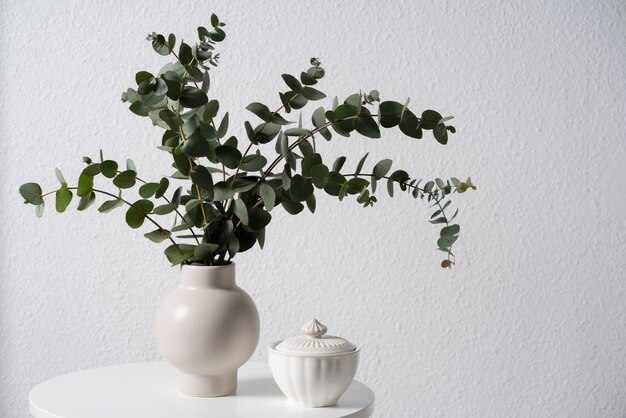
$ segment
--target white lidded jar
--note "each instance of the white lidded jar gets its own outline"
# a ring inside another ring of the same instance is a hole
[[[268,351],[269,365],[274,379],[281,390],[289,400],[301,406],[314,407],[334,406],[352,382],[358,366],[359,354],[359,349],[353,344],[341,337],[326,335],[327,328],[314,318],[301,328],[302,335],[275,342],[270,345]]]
[[[235,263],[220,266],[182,265],[179,284],[162,301],[156,315],[156,337],[159,349],[164,358],[178,370],[177,377],[179,391],[187,396],[206,397],[225,396],[234,394],[237,386],[237,369],[250,358],[256,347],[259,336],[259,318],[257,309],[251,297],[235,283]]]

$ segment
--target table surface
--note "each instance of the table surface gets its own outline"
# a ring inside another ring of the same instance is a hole
[[[355,418],[368,417],[372,414],[374,405],[374,393],[362,383],[354,381],[335,406],[320,408],[307,408],[292,404],[286,399],[273,380],[268,365],[264,363],[249,362],[239,369],[238,387],[236,396],[213,398],[195,398],[182,395],[176,389],[175,368],[164,362],[153,362],[122,365],[87,370],[56,377],[38,385],[29,394],[30,413],[36,418],[206,418],[214,417],[225,418],[245,417],[266,418],[326,418],[349,417]]]

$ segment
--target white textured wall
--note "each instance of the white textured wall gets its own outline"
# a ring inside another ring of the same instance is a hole
[[[26,395],[32,386],[55,375],[96,366],[157,359],[152,328],[154,310],[164,292],[176,283],[176,269],[170,269],[156,246],[124,225],[122,212],[102,216],[95,210],[59,215],[50,210],[37,220],[31,207],[22,206],[16,190],[22,182],[35,180],[54,188],[54,166],[76,181],[82,154],[96,155],[99,146],[112,158],[133,157],[145,178],[165,173],[166,155],[156,150],[160,132],[129,112],[118,99],[138,69],[156,70],[164,62],[144,39],[148,31],[174,32],[190,41],[213,10],[228,24],[221,68],[213,72],[214,93],[231,113],[234,129],[243,136],[244,107],[252,100],[278,104],[277,90],[284,88],[279,74],[306,69],[309,56],[320,56],[328,73],[320,89],[343,97],[358,90],[379,89],[383,98],[403,101],[409,95],[416,110],[431,107],[455,115],[458,132],[445,148],[430,140],[415,141],[390,130],[382,140],[342,139],[322,146],[325,156],[347,154],[350,166],[367,149],[373,160],[389,157],[416,176],[473,176],[480,190],[457,197],[463,234],[456,248],[458,267],[450,272],[437,267],[442,254],[433,250],[437,229],[426,222],[428,208],[407,197],[384,198],[372,209],[320,196],[317,214],[292,217],[276,211],[264,252],[256,250],[237,257],[240,282],[256,300],[262,319],[262,336],[254,359],[263,360],[268,342],[295,332],[300,324],[314,316],[363,347],[358,378],[372,386],[377,396],[377,417],[626,417],[625,192],[626,7],[622,1],[610,1],[334,2],[126,1],[4,1],[0,2],[1,261],[0,300],[0,416],[26,417]]]

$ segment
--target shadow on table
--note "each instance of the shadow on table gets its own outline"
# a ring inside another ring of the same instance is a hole
[[[276,397],[284,397],[284,396],[272,378],[260,378],[241,381],[238,384],[236,395],[243,396]]]

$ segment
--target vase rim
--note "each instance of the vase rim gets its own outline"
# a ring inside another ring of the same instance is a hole
[[[220,265],[216,265],[210,266],[206,265],[194,264],[181,264],[181,269],[183,268],[204,269],[206,268],[211,269],[219,269],[229,267],[234,267],[236,263],[231,261],[226,264]]]

